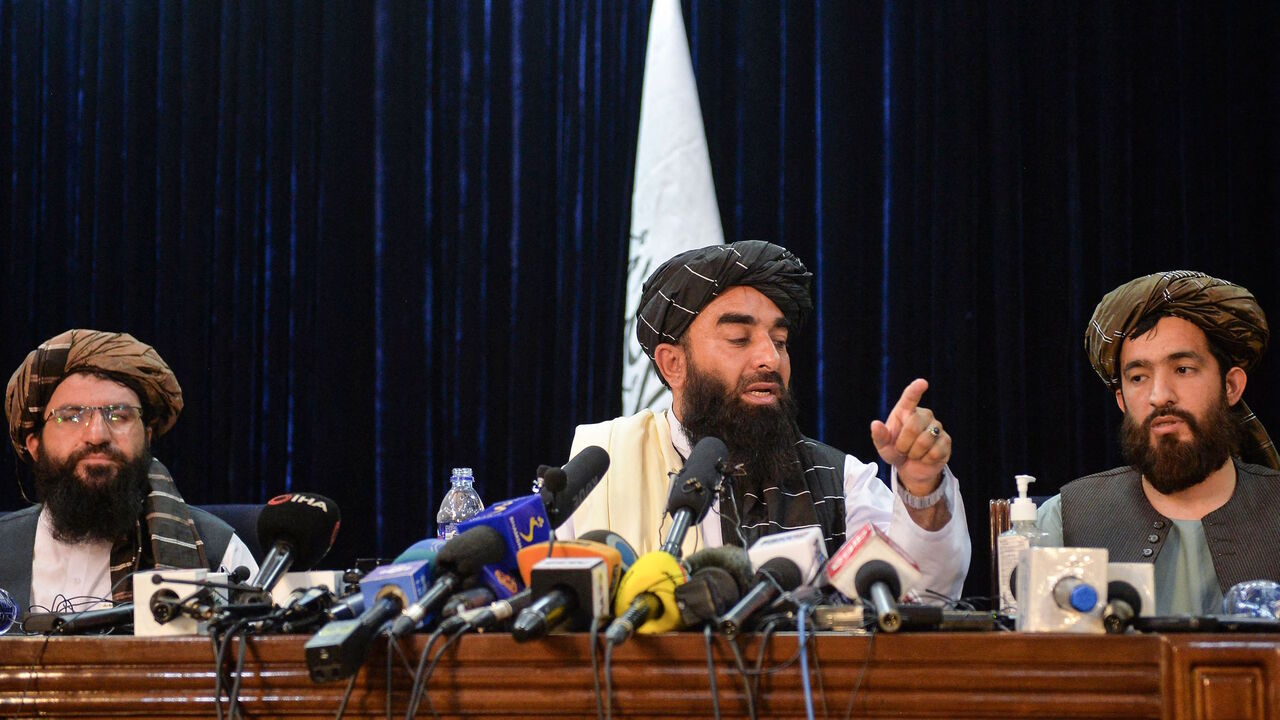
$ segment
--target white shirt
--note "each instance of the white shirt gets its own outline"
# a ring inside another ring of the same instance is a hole
[[[47,508],[43,508],[40,513],[34,540],[31,587],[31,608],[36,611],[62,612],[87,610],[99,605],[108,605],[111,595],[110,553],[112,544],[108,541],[92,541],[80,543],[67,543],[54,538]],[[232,535],[219,566],[225,572],[243,565],[253,574],[259,568],[249,549],[238,536]]]
[[[892,471],[889,486],[880,480],[876,463],[863,463],[851,455],[846,455],[844,475],[845,525],[849,533],[869,522],[884,531],[921,569],[923,587],[951,598],[960,598],[970,561],[971,547],[964,508],[956,477],[945,467],[942,483],[945,489],[943,500],[951,510],[951,520],[942,528],[934,532],[922,528],[909,516],[906,506],[897,495],[898,485],[896,469]],[[716,547],[723,544],[718,498],[698,528],[706,547]],[[681,457],[690,457],[691,441],[673,412],[666,412],[672,443]],[[570,519],[556,529],[556,536],[564,540],[577,536]]]

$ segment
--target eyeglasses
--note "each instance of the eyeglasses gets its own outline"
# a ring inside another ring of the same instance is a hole
[[[55,426],[69,429],[87,427],[91,422],[95,411],[100,413],[107,427],[116,432],[124,430],[132,426],[135,421],[141,418],[142,408],[137,406],[121,405],[109,405],[105,406],[65,406],[52,410],[46,420],[52,422]]]

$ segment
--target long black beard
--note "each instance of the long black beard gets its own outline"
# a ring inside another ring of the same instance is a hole
[[[1155,410],[1140,424],[1126,411],[1121,430],[1122,451],[1127,462],[1141,472],[1156,491],[1168,495],[1195,486],[1225,464],[1238,450],[1238,436],[1224,394],[1200,422],[1190,413],[1184,410],[1168,407]],[[1178,417],[1186,423],[1193,439],[1185,442],[1174,436],[1161,436],[1154,445],[1150,441],[1150,427],[1159,417]]]
[[[776,483],[789,486],[788,479],[802,480],[795,445],[802,438],[796,422],[797,407],[789,390],[777,372],[762,372],[742,379],[734,390],[710,374],[701,372],[690,362],[688,380],[685,390],[681,421],[693,444],[705,437],[717,437],[726,444],[732,462],[744,465],[745,478],[738,478],[739,483],[759,487],[764,483]],[[746,404],[739,399],[746,387],[755,382],[773,382],[781,389],[776,403],[762,406]]]
[[[46,453],[40,453],[32,466],[37,496],[49,511],[54,538],[64,542],[79,543],[95,540],[116,541],[133,533],[149,488],[148,473],[151,462],[151,455],[145,451],[131,462],[115,447],[81,449],[60,463],[50,460]],[[92,452],[106,453],[120,465],[105,467],[93,466],[86,471],[92,482],[83,481],[76,474],[76,466],[80,459]]]

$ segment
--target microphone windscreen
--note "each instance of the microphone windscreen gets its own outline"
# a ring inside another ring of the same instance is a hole
[[[1122,600],[1128,604],[1136,616],[1142,614],[1142,600],[1140,594],[1134,586],[1125,581],[1113,580],[1108,583],[1107,590],[1107,597],[1108,601]]]
[[[660,551],[652,551],[638,558],[629,571],[623,575],[614,599],[615,615],[620,616],[624,614],[635,599],[642,594],[650,594],[656,598],[661,609],[660,613],[650,618],[635,630],[643,634],[655,634],[676,629],[680,623],[680,616],[674,595],[675,588],[687,582],[688,577],[684,568],[673,555]]]
[[[247,566],[241,565],[235,568],[228,576],[228,582],[232,584],[241,584],[249,579],[251,572]],[[153,576],[153,581],[156,585],[160,583],[160,575]]]
[[[477,525],[461,532],[448,541],[441,547],[436,556],[436,566],[442,571],[451,571],[465,577],[477,574],[483,566],[501,561],[506,551],[506,543],[501,533],[487,525]]]
[[[548,516],[554,527],[559,527],[573,514],[599,482],[609,467],[610,461],[607,451],[597,446],[588,446],[580,451],[561,468],[553,468],[544,473],[544,502],[548,501]]]
[[[428,538],[417,542],[407,548],[392,561],[398,563],[422,560],[434,561],[440,549],[447,542],[439,538]]]
[[[622,573],[620,553],[614,548],[599,542],[579,538],[553,542],[546,542],[522,548],[517,555],[520,576],[527,586],[531,583],[533,567],[543,560],[552,557],[596,557],[605,561],[611,588],[615,587]]]
[[[693,448],[683,468],[672,480],[667,507],[668,514],[674,515],[680,509],[691,510],[696,522],[701,521],[709,508],[714,495],[713,491],[722,477],[721,469],[723,461],[728,458],[728,449],[721,439],[713,437],[703,437]]]
[[[884,583],[895,598],[901,595],[901,583],[897,572],[891,564],[882,560],[870,560],[859,567],[855,575],[854,584],[858,597],[867,598],[871,596],[871,588],[877,583]]]
[[[638,556],[632,545],[619,534],[613,531],[600,529],[589,531],[580,535],[579,539],[600,542],[618,551],[620,558],[620,573],[626,573],[634,563]]]
[[[757,576],[771,578],[783,591],[790,592],[800,586],[803,581],[803,576],[798,564],[786,557],[774,557],[763,564],[757,572]]]
[[[684,564],[691,577],[706,568],[717,568],[723,570],[736,583],[738,596],[746,593],[751,584],[753,572],[751,558],[745,549],[736,546],[727,545],[718,547],[701,549],[684,559]]]
[[[340,525],[340,512],[334,500],[312,493],[295,492],[280,495],[268,501],[259,515],[257,525],[258,538],[263,547],[270,547],[282,542],[287,543],[293,550],[291,567],[296,570],[309,570],[327,553],[335,539]]]
[[[737,603],[743,594],[738,581],[729,571],[714,565],[706,565],[692,573],[688,582],[677,587],[674,592],[683,625],[693,626],[703,622],[713,622]]]

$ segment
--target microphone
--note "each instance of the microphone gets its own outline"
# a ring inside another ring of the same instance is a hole
[[[514,572],[518,569],[517,555],[522,548],[549,540],[551,536],[550,523],[541,499],[536,495],[529,495],[494,503],[474,516],[458,523],[457,530],[459,534],[467,530],[482,526],[490,528],[499,539],[502,552],[495,560],[485,562],[505,571]]]
[[[615,588],[622,574],[622,555],[616,548],[599,542],[581,539],[568,539],[541,543],[521,549],[517,556],[520,575],[526,585],[531,584],[532,568],[543,560],[553,557],[596,557],[606,560],[610,586]]]
[[[761,609],[774,601],[780,594],[794,590],[802,584],[803,578],[800,567],[793,561],[785,557],[775,557],[765,562],[756,572],[752,589],[719,621],[719,630],[729,636],[737,634],[745,621]]]
[[[609,468],[610,458],[605,450],[597,446],[587,446],[561,467],[548,467],[539,474],[543,480],[539,493],[552,527],[558,527],[566,522],[596,486]]]
[[[0,587],[0,635],[5,634],[13,626],[20,616],[20,612],[16,602],[9,593]]]
[[[902,549],[872,523],[866,523],[846,541],[827,564],[827,576],[833,586],[848,597],[872,602],[875,610],[879,627],[886,632],[893,632],[901,628],[902,618],[897,609],[897,602],[904,594],[918,585],[922,577],[920,570]]]
[[[1142,608],[1142,599],[1137,589],[1129,583],[1121,580],[1113,580],[1108,583],[1107,590],[1107,603],[1103,609],[1103,626],[1108,634],[1122,634],[1132,625],[1135,617],[1141,614]]]
[[[450,635],[466,626],[479,630],[484,630],[508,619],[530,606],[533,590],[526,588],[510,598],[498,600],[485,607],[472,610],[466,610],[442,621],[438,629],[443,634]]]
[[[434,582],[429,590],[403,611],[393,624],[390,633],[392,637],[400,637],[412,631],[428,613],[433,612],[466,579],[479,573],[483,566],[499,562],[510,548],[501,532],[486,524],[474,525],[464,530],[460,524],[458,533],[442,547],[436,557],[436,570]]]
[[[530,587],[536,600],[528,607],[521,611],[513,626],[513,638],[518,643],[542,637],[552,628],[564,622],[573,630],[587,630],[608,613],[609,591],[609,573],[604,558],[574,557],[553,558],[540,561],[532,570]]]
[[[613,644],[622,643],[634,633],[655,634],[675,629],[679,626],[680,616],[673,591],[688,580],[686,572],[674,555],[661,551],[654,551],[639,557],[627,573],[623,575],[615,594],[614,607],[617,616],[605,632],[606,640]]]
[[[425,592],[431,569],[430,561],[420,560],[415,562],[386,565],[376,568],[362,579],[362,597],[374,601],[358,618],[330,621],[303,646],[311,680],[318,683],[345,678],[355,674],[364,662],[369,645],[379,629]]]
[[[722,441],[714,437],[704,437],[694,446],[684,466],[672,480],[668,499],[667,512],[672,516],[672,526],[665,541],[659,549],[677,558],[681,555],[683,542],[690,526],[704,519],[723,479],[721,468],[728,455],[728,449]]]
[[[336,537],[340,524],[340,512],[334,500],[312,493],[295,492],[283,494],[270,499],[259,514],[257,526],[258,536],[264,546],[271,547],[250,584],[256,590],[267,593],[291,567],[296,565],[304,569],[310,569],[327,553]]]
[[[122,603],[109,608],[99,609],[68,613],[29,613],[22,623],[23,632],[69,635],[120,628],[133,625],[133,603]]]
[[[578,539],[603,543],[619,552],[620,560],[620,572],[625,574],[637,559],[637,554],[634,548],[619,534],[610,530],[598,529],[589,531],[580,535]]]
[[[697,551],[684,560],[684,565],[690,576],[689,581],[675,589],[674,593],[683,626],[689,627],[715,621],[735,604],[750,587],[752,575],[752,567],[748,553],[740,547],[728,545]]]
[[[790,592],[803,585],[811,583],[817,578],[827,560],[827,553],[821,530],[816,527],[806,527],[765,536],[757,540],[746,553],[756,573],[750,590],[745,590],[741,600],[717,622],[720,630],[730,636],[736,634],[752,616],[770,604],[783,592]]]
[[[453,594],[443,603],[440,614],[442,618],[447,618],[455,615],[462,611],[474,609],[486,606],[494,602],[496,598],[493,591],[487,587],[476,587]]]

